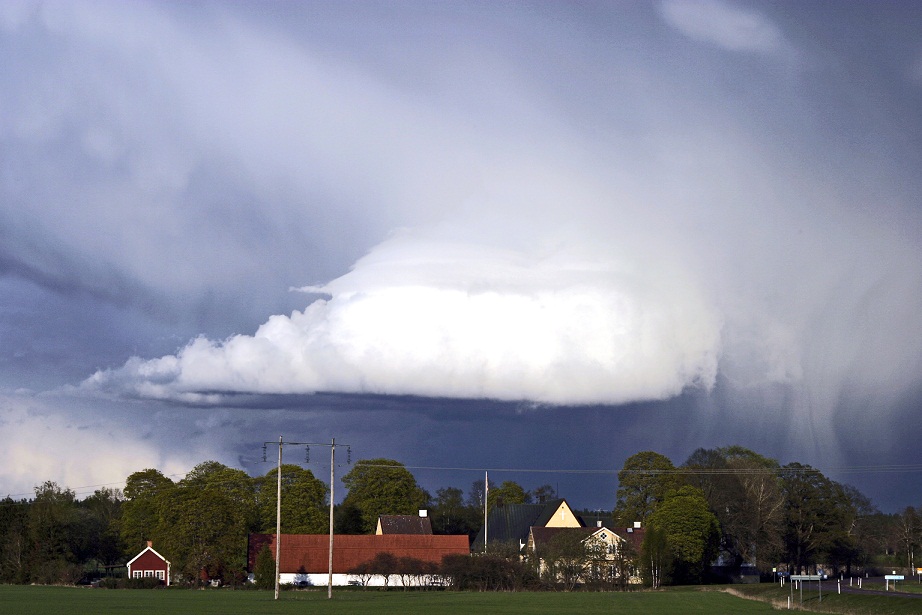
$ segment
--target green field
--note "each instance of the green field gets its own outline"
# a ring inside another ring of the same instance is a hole
[[[823,584],[822,602],[815,588],[803,592],[804,608],[814,612],[835,613],[845,615],[917,615],[922,613],[922,599],[895,595],[882,596],[867,594],[837,594],[835,581]],[[786,584],[783,588],[776,584],[758,584],[733,586],[727,589],[734,593],[772,602],[786,609],[787,599],[793,595],[795,607],[800,605],[800,591],[791,592],[791,586]],[[884,589],[882,584],[879,589]]]
[[[771,607],[771,601],[779,608],[785,608],[790,588],[769,584],[713,588],[672,588],[662,591],[597,593],[587,592],[564,593],[544,592],[497,593],[355,590],[340,590],[328,601],[325,589],[281,592],[280,601],[273,600],[273,593],[265,591],[164,589],[156,590],[113,590],[67,587],[30,586],[0,586],[0,613],[14,615],[68,615],[127,614],[152,615],[195,614],[233,615],[340,614],[371,613],[383,615],[402,615],[454,613],[553,614],[659,615],[677,613],[684,615],[742,615],[778,612]],[[822,604],[812,592],[804,594],[806,612],[854,615],[905,615],[922,613],[922,600],[895,596],[837,595],[831,583],[827,594],[824,590]]]
[[[684,615],[742,615],[774,612],[768,604],[743,599],[719,592],[681,591],[618,593],[504,593],[341,591],[328,601],[325,591],[282,592],[279,601],[273,601],[273,592],[219,590],[111,590],[63,587],[20,586],[0,586],[0,613],[15,615],[141,614],[146,615],[201,614],[230,615],[340,614],[371,613],[378,615],[405,615],[439,613],[567,614],[654,615],[677,613]]]

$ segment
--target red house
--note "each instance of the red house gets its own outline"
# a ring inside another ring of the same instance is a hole
[[[168,586],[170,583],[170,562],[152,548],[152,541],[147,541],[147,547],[127,563],[128,573],[128,578],[156,578],[162,581]]]

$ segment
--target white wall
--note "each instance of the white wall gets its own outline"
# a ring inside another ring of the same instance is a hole
[[[302,585],[318,587],[327,587],[329,577],[328,573],[309,573],[305,574],[289,573],[281,573],[280,578],[280,583]],[[351,585],[362,586],[358,576],[347,574],[333,574],[333,586],[346,586]],[[367,584],[368,587],[384,587],[384,578],[380,575],[374,575]],[[411,587],[426,586],[427,577],[412,577],[409,582]],[[390,576],[388,587],[403,588],[400,577],[395,574]]]

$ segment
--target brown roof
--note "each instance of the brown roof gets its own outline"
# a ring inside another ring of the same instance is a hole
[[[347,573],[358,565],[373,559],[377,553],[390,553],[397,557],[407,556],[434,563],[441,563],[444,556],[456,554],[469,555],[469,538],[465,535],[334,535],[333,573]],[[282,534],[281,541],[280,573],[312,573],[327,572],[329,564],[329,535],[319,534],[304,534],[300,535]],[[275,534],[250,534],[248,549],[248,569],[252,571],[258,554],[265,544],[275,556]]]
[[[431,520],[427,517],[422,517],[414,515],[380,515],[379,520],[381,528],[383,534],[398,534],[431,535],[432,531]]]
[[[637,555],[641,554],[643,540],[645,535],[645,528],[617,528],[614,531],[632,545],[632,547]]]
[[[600,527],[579,527],[581,528],[545,527],[533,526],[530,530],[535,544],[535,548],[540,549],[550,541],[556,535],[561,532],[573,532],[589,536],[601,529]],[[619,529],[610,530],[630,544],[636,555],[639,555],[641,551],[645,530],[642,528],[617,528]]]

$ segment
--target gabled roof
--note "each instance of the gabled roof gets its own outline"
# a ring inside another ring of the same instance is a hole
[[[564,499],[558,499],[539,504],[508,504],[498,505],[489,511],[487,519],[487,538],[490,544],[517,541],[520,545],[526,543],[531,526],[546,526],[552,519],[562,505],[569,506]],[[472,545],[473,550],[483,550],[485,529],[481,528]]]
[[[487,537],[491,544],[513,541],[520,541],[527,538],[529,528],[534,525],[544,509],[544,504],[505,504],[496,506],[490,510],[487,519]],[[474,540],[472,548],[482,550],[484,545],[484,528],[481,528]]]
[[[535,525],[547,527],[580,527],[585,525],[579,516],[574,514],[568,503],[563,499],[557,499],[545,502],[545,509],[536,521]]]
[[[433,533],[430,519],[427,517],[422,517],[414,515],[380,515],[378,521],[378,533],[382,534],[417,535],[430,535]]]
[[[133,558],[126,563],[126,566],[131,566],[135,561],[149,551],[169,565],[170,563],[167,559],[160,554],[149,545],[139,553]]]
[[[355,567],[372,559],[379,553],[389,553],[399,558],[407,556],[439,564],[446,555],[469,555],[468,535],[334,535],[333,564],[334,573],[347,573]],[[329,571],[329,534],[281,534],[281,547],[280,571],[284,573],[319,573]],[[258,555],[263,546],[268,546],[271,552],[275,555],[275,536],[271,534],[250,534],[248,549],[248,569],[253,570]]]

